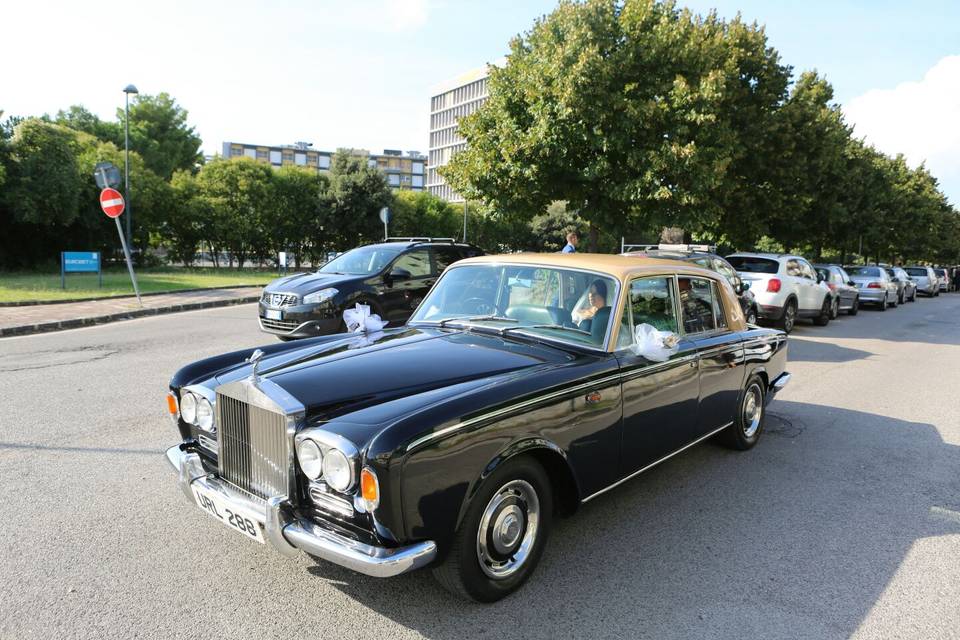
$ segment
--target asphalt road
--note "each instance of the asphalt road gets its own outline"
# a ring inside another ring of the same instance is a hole
[[[952,294],[882,313],[864,309],[857,318],[842,317],[824,329],[802,324],[790,339],[792,383],[771,406],[765,436],[753,451],[738,454],[706,442],[585,506],[572,518],[558,522],[538,571],[520,592],[494,605],[470,605],[445,594],[426,571],[381,581],[307,558],[287,559],[230,531],[185,501],[161,452],[177,439],[164,407],[165,384],[178,366],[200,357],[270,341],[257,330],[253,305],[201,311],[0,341],[0,638],[434,638],[960,638],[960,295]]]

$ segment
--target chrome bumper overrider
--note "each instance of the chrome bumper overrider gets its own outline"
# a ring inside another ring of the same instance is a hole
[[[285,556],[293,556],[302,551],[358,572],[375,577],[391,577],[425,566],[435,559],[437,550],[434,542],[426,541],[403,547],[391,548],[368,545],[327,530],[307,520],[291,517],[285,498],[272,498],[266,502],[260,501],[234,488],[203,468],[198,454],[182,450],[178,444],[166,451],[166,458],[178,473],[178,484],[189,502],[196,503],[191,487],[195,484],[208,491],[217,493],[229,502],[234,511],[262,524],[267,538],[273,547]]]
[[[791,378],[791,373],[784,372],[774,380],[771,386],[774,393],[778,392],[784,388],[789,382]]]

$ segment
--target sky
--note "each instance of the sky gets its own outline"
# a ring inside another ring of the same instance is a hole
[[[555,6],[555,0],[162,0],[101,0],[95,4],[65,0],[33,0],[4,6],[0,44],[0,108],[8,115],[41,115],[79,103],[108,120],[123,103],[122,88],[132,82],[143,93],[169,92],[189,113],[189,119],[203,139],[205,154],[219,153],[223,140],[271,145],[307,141],[319,149],[354,148],[428,150],[429,96],[434,85],[504,56],[509,40]],[[770,43],[796,72],[813,68],[828,78],[855,134],[890,154],[903,153],[913,167],[924,161],[955,206],[960,206],[960,1],[819,0],[772,2],[765,0],[688,0],[680,3],[701,14],[714,9],[723,17],[741,16],[765,25]]]

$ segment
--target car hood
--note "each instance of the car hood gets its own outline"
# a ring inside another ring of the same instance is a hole
[[[334,287],[350,282],[355,282],[363,279],[368,276],[313,272],[292,274],[273,281],[264,288],[264,292],[276,292],[293,293],[301,296],[313,292],[330,287]]]
[[[370,335],[356,335],[263,357],[257,372],[281,387],[306,407],[306,423],[314,424],[389,401],[446,388],[464,390],[464,383],[483,381],[502,374],[570,361],[576,356],[559,348],[477,332],[446,329],[403,327]],[[215,376],[219,385],[250,376],[250,365],[244,363]]]

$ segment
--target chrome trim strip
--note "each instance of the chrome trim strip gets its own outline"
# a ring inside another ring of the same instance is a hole
[[[613,489],[623,483],[676,455],[688,449],[731,426],[734,422],[729,422],[721,427],[693,441],[681,448],[636,471],[605,488],[581,500],[583,504],[602,494]]]
[[[619,381],[623,374],[619,373],[602,378],[536,397],[462,421],[418,438],[408,445],[405,452],[409,454],[413,450],[430,441],[441,438],[461,429],[465,429],[477,423],[503,416],[517,410],[559,397],[608,383],[615,380]]]
[[[775,392],[782,390],[790,381],[792,376],[789,372],[784,372],[773,382],[772,386]]]
[[[257,319],[260,329],[264,332],[270,333],[276,335],[290,335],[299,331],[307,325],[312,324],[313,321],[307,321],[300,324],[292,330],[286,332],[265,328],[262,322],[261,318],[258,313]]]

